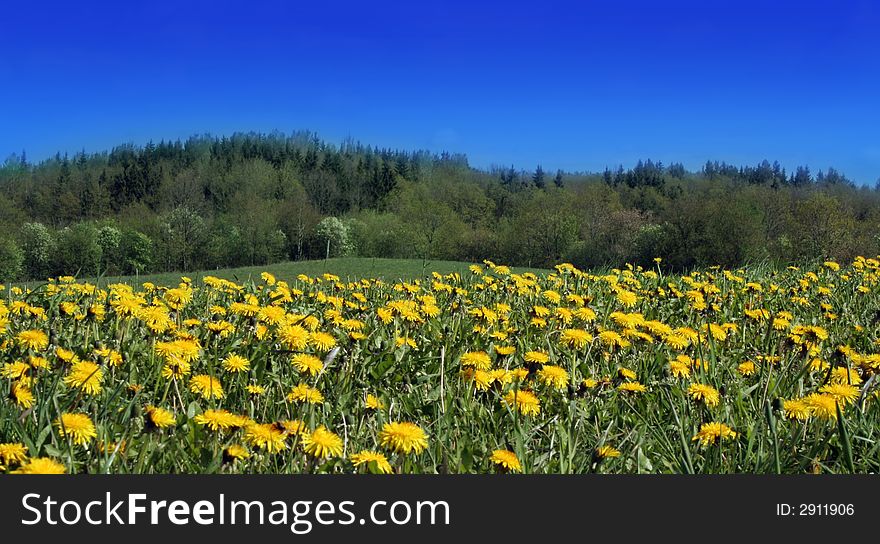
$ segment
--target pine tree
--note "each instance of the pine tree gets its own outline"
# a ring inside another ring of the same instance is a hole
[[[554,183],[556,187],[560,188],[564,187],[564,182],[562,170],[558,169],[556,175],[554,179]]]
[[[542,189],[546,187],[545,180],[545,174],[541,166],[542,165],[538,165],[532,177],[532,181],[537,188]]]

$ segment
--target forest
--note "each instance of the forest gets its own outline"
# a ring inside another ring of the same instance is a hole
[[[648,160],[595,172],[545,172],[541,166],[527,171],[511,167],[473,168],[465,155],[384,149],[349,140],[335,146],[306,131],[287,134],[238,133],[226,138],[207,135],[137,146],[128,143],[103,152],[60,155],[32,164],[24,153],[11,155],[0,168],[0,280],[42,279],[59,275],[90,276],[200,270],[347,255],[353,256],[478,261],[490,259],[512,265],[547,267],[563,261],[585,269],[630,263],[653,267],[658,257],[663,269],[681,271],[701,266],[735,267],[761,261],[780,266],[823,259],[847,260],[880,254],[880,189],[857,185],[833,168],[813,172],[805,165],[788,172],[775,161],[744,167],[711,160],[698,171],[689,171],[680,163],[665,164]]]

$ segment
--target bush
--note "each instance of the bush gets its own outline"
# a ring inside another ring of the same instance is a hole
[[[0,281],[12,281],[20,278],[23,271],[24,257],[24,253],[14,241],[3,237],[0,241]]]
[[[20,233],[20,246],[23,252],[23,263],[25,276],[30,279],[46,279],[52,272],[52,264],[55,251],[55,240],[50,230],[44,224],[37,222],[23,224]]]
[[[99,242],[99,231],[92,223],[79,223],[70,227],[66,227],[58,233],[57,249],[54,260],[55,264],[54,274],[59,275],[70,275],[89,276],[98,274],[102,254]]]

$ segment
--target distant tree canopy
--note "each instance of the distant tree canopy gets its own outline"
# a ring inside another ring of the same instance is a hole
[[[266,264],[279,260],[324,258],[329,254],[477,261],[488,258],[514,265],[548,266],[564,260],[586,268],[630,262],[652,266],[654,257],[663,257],[663,266],[678,270],[703,265],[735,266],[757,260],[785,263],[822,258],[850,259],[858,254],[876,255],[880,250],[880,188],[858,187],[834,168],[813,172],[805,165],[787,173],[777,161],[739,167],[711,160],[697,172],[688,172],[682,164],[641,160],[628,170],[622,166],[599,173],[557,171],[549,176],[539,164],[532,172],[503,166],[482,170],[470,167],[465,155],[382,149],[347,140],[337,147],[306,131],[288,135],[247,133],[224,137],[198,136],[182,141],[119,146],[108,152],[57,156],[32,165],[23,154],[11,156],[0,169],[0,281],[64,274],[127,274]]]

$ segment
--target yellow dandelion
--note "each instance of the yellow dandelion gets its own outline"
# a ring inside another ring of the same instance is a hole
[[[235,354],[231,354],[222,361],[223,366],[226,371],[234,373],[245,372],[250,369],[250,361],[244,357]]]
[[[149,425],[155,428],[162,429],[169,427],[174,426],[176,422],[174,415],[170,411],[154,406],[148,406],[146,412]]]
[[[252,454],[243,446],[239,444],[233,444],[224,449],[224,457],[227,462],[233,462],[237,460],[241,460],[248,459]]]
[[[319,374],[323,369],[323,363],[317,356],[300,353],[294,355],[291,360],[295,368],[302,373],[307,373],[313,376]]]
[[[379,441],[382,446],[397,453],[406,454],[414,453],[418,454],[425,450],[428,445],[427,436],[424,430],[416,424],[409,422],[391,422],[385,424],[379,434]]]
[[[255,384],[250,384],[246,386],[247,392],[252,395],[256,396],[263,395],[266,391],[265,387]]]
[[[377,410],[375,411],[382,410],[386,407],[385,406],[384,402],[378,397],[372,394],[367,394],[365,402],[366,409]]]
[[[537,373],[539,381],[544,384],[555,389],[561,390],[567,387],[569,379],[569,374],[564,368],[553,365],[544,365]]]
[[[307,347],[309,340],[309,334],[307,330],[301,326],[297,325],[289,325],[280,328],[277,333],[279,342],[283,344],[286,347],[293,350],[301,350]]]
[[[690,365],[687,364],[678,360],[671,360],[669,364],[669,370],[672,376],[680,378],[686,378],[690,377],[691,372]]]
[[[27,349],[38,351],[44,350],[48,345],[48,335],[40,330],[27,330],[21,332],[16,335],[16,339],[19,345]]]
[[[327,351],[333,348],[336,344],[335,338],[331,335],[325,332],[318,331],[310,334],[309,341],[310,344],[320,351]]]
[[[366,465],[372,471],[382,474],[390,474],[393,470],[385,455],[379,452],[368,450],[363,450],[351,455],[350,459],[355,467]]]
[[[503,399],[503,402],[521,414],[528,416],[536,415],[540,413],[540,401],[534,393],[528,390],[510,390]]]
[[[636,294],[630,291],[623,289],[619,289],[616,294],[616,298],[618,302],[624,306],[629,307],[635,306],[638,300],[638,298]]]
[[[192,377],[190,384],[190,391],[200,395],[206,399],[222,399],[225,395],[225,394],[220,381],[212,376],[204,375],[197,375]]]
[[[525,361],[531,363],[544,364],[549,362],[549,355],[542,351],[527,351],[523,357]]]
[[[63,438],[69,437],[75,445],[85,445],[91,440],[97,437],[96,427],[88,415],[81,413],[63,413],[55,422],[58,429],[59,435]]]
[[[15,474],[66,474],[66,469],[64,465],[50,458],[43,457],[30,459],[21,465],[20,468],[12,472]]]
[[[752,361],[746,361],[740,364],[739,364],[737,368],[737,372],[743,376],[751,376],[755,374],[756,370],[756,364]]]
[[[568,347],[580,349],[584,348],[592,342],[593,336],[585,330],[579,329],[563,329],[560,335],[560,343]]]
[[[472,367],[479,370],[488,370],[493,365],[490,356],[484,351],[478,351],[476,352],[468,352],[462,355],[460,361],[461,365],[467,367]]]
[[[809,419],[811,415],[811,408],[802,400],[798,399],[782,400],[782,407],[783,415],[788,419],[794,419],[803,421]]]
[[[28,451],[26,446],[21,443],[0,443],[0,470],[3,470],[10,466],[20,464],[26,460],[28,456]]]
[[[338,435],[330,431],[324,426],[320,426],[311,433],[303,438],[302,442],[304,450],[307,454],[318,459],[323,459],[341,456],[343,449],[343,441]]]
[[[709,385],[696,383],[689,386],[687,390],[688,395],[695,401],[701,401],[708,407],[714,407],[718,405],[720,400],[720,395],[718,390]]]
[[[207,427],[213,431],[225,431],[239,426],[239,419],[233,414],[225,410],[219,409],[209,409],[198,415],[193,418],[194,422]]]
[[[63,380],[66,385],[80,389],[86,394],[91,395],[96,395],[100,393],[102,388],[103,372],[98,364],[82,361],[73,364],[68,374]]]
[[[495,346],[494,349],[496,353],[500,356],[508,356],[513,354],[516,352],[516,348],[513,346],[506,346],[502,345],[500,346]]]
[[[829,394],[819,393],[813,393],[803,398],[802,401],[807,407],[812,415],[820,419],[831,420],[837,420],[838,401],[835,397]]]
[[[520,461],[514,452],[507,450],[497,449],[492,452],[490,461],[505,471],[510,472],[522,472],[522,467]]]
[[[286,449],[287,445],[285,441],[286,435],[273,424],[257,424],[255,423],[247,426],[244,437],[245,441],[253,447],[263,449],[270,453],[277,453]]]
[[[626,382],[621,384],[616,388],[620,391],[627,393],[642,393],[647,391],[647,387],[638,382]]]
[[[324,400],[322,393],[317,389],[311,387],[303,383],[299,383],[287,396],[287,402],[299,403],[302,402],[310,404],[321,404]]]
[[[621,452],[613,447],[608,445],[604,445],[597,448],[595,453],[596,457],[600,459],[616,458],[620,456]]]
[[[856,386],[843,383],[832,383],[824,386],[819,389],[820,393],[826,394],[832,397],[843,406],[852,404],[860,397],[860,389]]]
[[[691,440],[698,441],[703,448],[727,439],[736,439],[737,433],[724,423],[716,422],[710,422],[702,425],[698,433]]]

